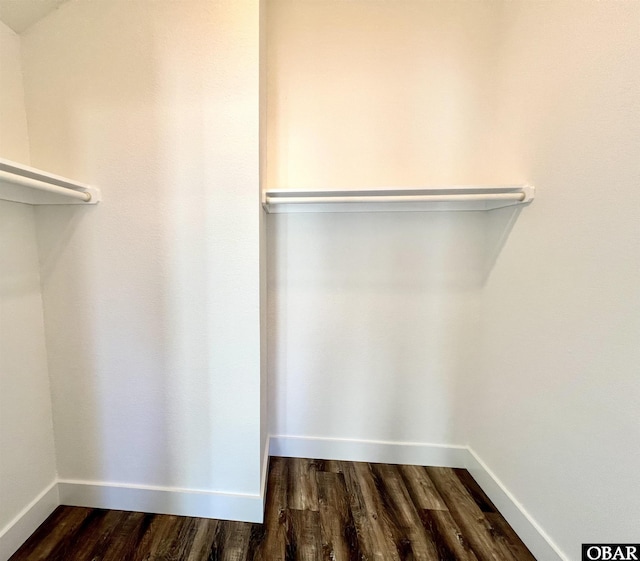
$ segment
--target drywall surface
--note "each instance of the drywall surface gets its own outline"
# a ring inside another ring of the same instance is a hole
[[[462,437],[461,415],[456,402],[460,373],[468,371],[475,358],[483,235],[481,213],[368,213],[350,214],[314,214],[271,215],[269,224],[270,410],[272,434],[370,440],[448,444],[459,443]]]
[[[505,179],[485,161],[484,112],[491,101],[492,81],[487,75],[493,52],[497,21],[494,4],[470,1],[452,2],[393,1],[271,0],[268,4],[268,24],[269,112],[267,185],[271,188],[347,188],[381,186],[417,186],[476,183]]]
[[[0,2],[0,19],[16,32],[21,33],[31,25],[44,17],[49,13],[57,8],[61,4],[68,0],[23,0],[17,2],[9,1]]]
[[[243,0],[231,2],[187,1],[122,2],[82,0],[67,4],[29,29],[23,37],[26,100],[34,165],[100,186],[104,201],[94,208],[41,208],[37,210],[39,244],[60,478],[66,480],[256,495],[260,489],[260,360],[258,126],[259,100],[258,1]]]
[[[32,207],[22,204],[0,201],[0,334],[0,536],[12,521],[54,481],[56,472],[52,418],[37,251],[33,212]]]
[[[539,188],[535,203],[522,212],[499,257],[484,289],[482,327],[485,358],[483,370],[475,372],[473,390],[467,402],[472,411],[469,444],[571,560],[579,560],[581,543],[637,542],[640,516],[638,467],[640,463],[639,373],[640,357],[640,155],[640,4],[636,2],[517,2],[503,5],[499,46],[501,64],[496,76],[496,96],[500,101],[495,118],[496,162],[525,176]],[[499,238],[505,221],[505,211],[496,211],[488,235]]]
[[[50,401],[37,248],[33,211],[30,206],[0,200],[0,535],[17,516],[52,483],[56,475],[51,406]],[[18,36],[0,22],[0,156],[28,163],[29,157],[20,65],[20,46]]]
[[[29,164],[29,141],[28,137],[21,63],[20,38],[8,27],[0,21],[0,157],[26,164]]]
[[[270,408],[272,434],[283,435],[447,444],[464,443],[462,416],[456,397],[469,369],[476,365],[479,290],[483,282],[485,217],[477,213],[383,213],[330,215],[273,215],[269,216]],[[488,99],[487,65],[492,64],[495,15],[490,4],[471,2],[272,1],[268,3],[268,105],[267,184],[269,188],[334,188],[513,182],[485,164],[483,152],[487,130],[481,125]]]

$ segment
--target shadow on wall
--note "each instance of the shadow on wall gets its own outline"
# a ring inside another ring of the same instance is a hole
[[[269,353],[271,434],[451,444],[466,441],[457,396],[478,364],[480,293],[520,211],[512,208],[490,213],[477,212],[289,214],[269,215]]]
[[[488,212],[486,216],[486,235],[484,263],[484,271],[482,277],[482,285],[484,286],[488,280],[505,245],[523,209],[523,205],[515,205],[517,206],[506,207]]]

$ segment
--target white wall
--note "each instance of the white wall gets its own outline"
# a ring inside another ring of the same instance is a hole
[[[572,560],[584,541],[633,541],[640,521],[636,472],[640,439],[637,419],[640,252],[637,212],[640,125],[638,101],[638,3],[328,2],[272,1],[268,3],[268,132],[267,185],[272,188],[532,182],[538,186],[538,199],[522,213],[365,214],[272,216],[269,220],[269,342],[271,431],[277,434],[470,445]],[[39,208],[39,242],[60,474],[65,479],[256,493],[259,485],[260,428],[258,138],[258,3],[158,2],[81,1],[68,4],[24,35],[26,86],[33,164],[100,185],[106,200],[96,208]]]
[[[637,216],[640,173],[639,4],[631,2],[478,3],[456,2],[303,2],[271,0],[268,21],[269,97],[268,187],[275,188],[315,188],[476,183],[534,183],[539,190],[535,203],[521,212],[506,209],[482,216],[473,214],[281,215],[269,217],[271,431],[285,435],[469,444],[570,559],[578,559],[581,542],[635,541],[639,524],[637,469],[640,437],[637,409],[640,319],[640,222]]]
[[[271,425],[273,434],[448,444],[464,443],[463,416],[456,397],[468,371],[477,361],[479,290],[485,275],[485,215],[474,213],[334,214],[330,215],[271,215],[269,233]],[[474,2],[273,1],[269,3],[267,40],[269,72],[267,185],[271,188],[324,188],[512,182],[484,164],[484,144],[487,132],[483,119],[491,85],[486,74],[493,57],[494,15],[491,5]]]
[[[269,233],[270,305],[270,415],[273,434],[284,435],[450,444],[464,442],[457,401],[459,374],[468,370],[475,357],[477,333],[478,286],[481,281],[482,218],[479,214],[407,213],[401,216],[386,213],[372,214],[271,215]]]
[[[88,481],[257,495],[260,490],[260,400],[258,88],[258,2],[252,0],[228,2],[190,1],[119,2],[83,0],[66,4],[23,35],[26,101],[34,165],[100,186],[104,201],[94,208],[41,208],[37,209],[39,243],[59,473],[62,480]]]
[[[269,129],[267,183],[270,188],[321,188],[387,186],[418,186],[453,183],[460,184],[500,179],[485,160],[483,140],[487,137],[484,116],[493,88],[488,72],[492,62],[496,20],[493,4],[469,1],[453,2],[394,1],[270,0],[268,5]]]
[[[49,391],[39,270],[33,210],[30,206],[0,200],[0,559],[10,551],[12,536],[4,539],[15,518],[39,495],[52,484],[56,476],[51,407]],[[20,61],[20,37],[0,22],[0,157],[26,163],[30,161]]]
[[[0,124],[0,157],[27,164],[29,163],[29,142],[24,97],[21,61],[20,38],[10,28],[0,21]]]
[[[499,44],[501,64],[496,76],[496,98],[501,101],[495,116],[495,164],[527,177],[539,188],[536,201],[521,214],[484,288],[482,319],[484,367],[477,371],[473,391],[466,405],[472,409],[469,444],[571,559],[580,559],[581,542],[637,542],[640,517],[638,467],[640,463],[639,371],[640,359],[640,89],[640,4],[636,2],[562,2],[546,3],[523,2],[503,4]],[[492,220],[505,222],[504,210],[494,214]]]

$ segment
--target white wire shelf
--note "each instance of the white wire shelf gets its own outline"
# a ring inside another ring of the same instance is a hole
[[[0,199],[9,201],[35,205],[78,204],[97,204],[101,199],[100,189],[63,177],[21,164],[0,158]]]
[[[505,185],[503,186],[446,186],[419,188],[390,188],[335,190],[268,190],[263,193],[263,206],[268,213],[318,212],[369,212],[392,211],[486,211],[508,206],[529,204],[535,196],[535,188],[530,185]]]

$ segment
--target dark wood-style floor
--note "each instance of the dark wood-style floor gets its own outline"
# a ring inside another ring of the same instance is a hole
[[[184,517],[60,506],[10,560],[15,561],[249,561],[370,561],[428,560],[433,561],[536,561],[466,470],[363,463],[274,458],[270,461],[265,525]]]

